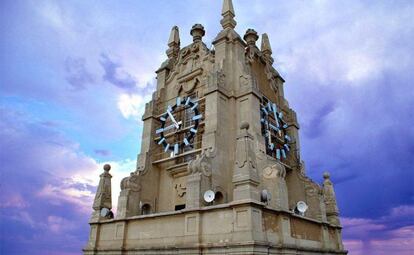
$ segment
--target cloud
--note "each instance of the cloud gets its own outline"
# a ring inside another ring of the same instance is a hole
[[[359,219],[343,218],[342,221],[344,237],[344,245],[346,249],[348,249],[350,254],[363,255],[369,254],[382,255],[395,254],[408,255],[412,254],[412,248],[414,245],[414,225],[408,225],[394,229],[384,224],[384,221],[390,221],[384,218],[392,218],[396,216],[391,214],[378,221],[367,219]],[[411,211],[410,216],[412,220],[414,215]],[[412,210],[413,206],[409,209]],[[394,218],[393,220],[399,220]]]
[[[103,149],[96,149],[94,150],[95,154],[97,154],[98,155],[107,157],[111,155],[111,151]]]
[[[149,95],[131,94],[121,94],[118,98],[118,108],[122,114],[124,118],[128,119],[131,118],[138,120],[141,120],[143,114],[145,109],[145,104],[151,100],[151,96]]]
[[[84,89],[86,85],[94,82],[95,80],[93,76],[86,68],[85,63],[85,59],[83,58],[74,58],[68,57],[65,61],[65,69],[67,73],[66,80],[71,84],[74,89]]]
[[[21,254],[30,249],[33,254],[59,254],[59,251],[72,252],[79,252],[80,248],[84,246],[88,235],[88,219],[92,211],[92,205],[102,168],[104,163],[99,163],[89,156],[82,153],[77,144],[67,139],[61,132],[57,131],[55,125],[44,125],[42,121],[33,120],[30,115],[9,109],[1,109],[2,121],[0,125],[0,147],[8,150],[2,150],[0,157],[2,164],[2,191],[0,195],[0,214],[2,218],[0,228],[9,235],[0,237],[3,254]],[[120,189],[119,184],[121,180],[135,170],[135,160],[127,159],[118,161],[110,161],[111,166],[112,182],[113,209],[115,213]],[[24,154],[24,160],[20,159]],[[48,236],[47,240],[42,236]]]
[[[105,54],[101,54],[101,58],[100,63],[103,68],[104,68],[104,72],[103,79],[113,85],[124,90],[129,91],[133,91],[137,89],[136,81],[131,75],[124,70],[120,64],[115,62],[111,59]]]

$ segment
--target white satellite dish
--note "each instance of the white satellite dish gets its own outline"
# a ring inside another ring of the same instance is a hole
[[[303,216],[307,210],[308,209],[308,205],[304,202],[303,201],[299,201],[296,206],[296,209],[299,214]]]
[[[204,193],[204,197],[203,195],[205,202],[209,203],[213,201],[215,199],[215,195],[214,191],[210,190],[208,190]]]
[[[100,213],[101,217],[107,217],[109,215],[110,211],[108,208],[102,208]]]
[[[265,189],[266,190],[262,190],[261,193],[261,201],[265,203],[268,203],[271,199],[271,193]]]

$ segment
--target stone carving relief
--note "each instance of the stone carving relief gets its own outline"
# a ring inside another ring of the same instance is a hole
[[[211,161],[212,155],[206,150],[201,153],[202,154],[197,155],[195,159],[191,160],[188,165],[188,170],[189,174],[201,173],[205,176],[210,177],[212,173],[212,165]]]
[[[248,131],[249,127],[249,123],[245,122],[244,121],[241,125],[240,129],[242,130],[242,134],[237,138],[237,142],[239,143],[238,147],[236,151],[236,162],[235,162],[238,168],[243,168],[248,163],[250,167],[255,170],[256,168],[256,154],[253,148],[253,137]]]
[[[181,184],[176,184],[175,187],[174,187],[177,193],[177,196],[181,197],[185,197],[184,196],[186,193],[186,189],[185,185]]]
[[[148,171],[150,167],[149,165],[150,159],[149,153],[147,152],[144,154],[138,154],[137,159],[136,169],[135,173],[138,175],[142,176],[146,174]]]
[[[274,164],[274,165],[266,167],[263,171],[263,177],[266,179],[280,178],[285,179],[286,175],[286,170],[284,166],[279,163]]]
[[[196,88],[199,83],[200,85],[200,80],[197,78],[187,81],[185,81],[179,84],[178,87],[178,91],[181,91],[181,89],[187,94],[192,92]]]
[[[135,173],[131,173],[129,177],[126,177],[122,179],[120,187],[121,187],[121,190],[129,190],[137,192],[141,190],[141,186],[139,182],[140,175],[139,177],[139,175]]]

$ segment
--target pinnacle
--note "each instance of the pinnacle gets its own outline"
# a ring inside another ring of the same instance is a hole
[[[270,55],[272,54],[272,51],[268,35],[265,32],[262,36],[261,49],[261,51]]]
[[[177,26],[174,26],[171,31],[170,36],[168,42],[168,46],[171,47],[180,45],[180,43],[179,30]]]
[[[233,5],[232,0],[224,0],[222,10],[222,16],[223,16],[228,12],[232,14],[234,18],[235,14]]]
[[[234,20],[235,14],[232,1],[233,0],[225,0],[223,1],[222,14],[222,19],[220,22],[223,28],[224,29],[228,29],[226,28],[234,29],[238,23]]]

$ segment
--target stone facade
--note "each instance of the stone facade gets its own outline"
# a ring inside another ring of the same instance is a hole
[[[111,214],[111,195],[109,166],[105,167],[94,203],[89,240],[83,254],[346,254],[342,244],[338,209],[333,186],[328,173],[324,174],[323,187],[306,177],[304,164],[300,157],[299,126],[296,115],[284,97],[284,80],[273,66],[272,51],[268,35],[262,34],[260,49],[255,45],[260,36],[252,29],[248,29],[243,38],[235,31],[236,23],[232,0],[224,0],[221,21],[222,29],[212,42],[213,46],[210,50],[202,40],[205,33],[204,27],[199,24],[193,26],[190,33],[193,38],[193,43],[181,49],[178,26],[173,27],[168,43],[167,59],[157,71],[157,87],[150,102],[146,104],[141,149],[135,170],[122,180],[116,215]],[[206,191],[214,192],[214,201],[208,202],[203,198]],[[305,202],[307,209],[301,211],[298,207],[299,200]]]

